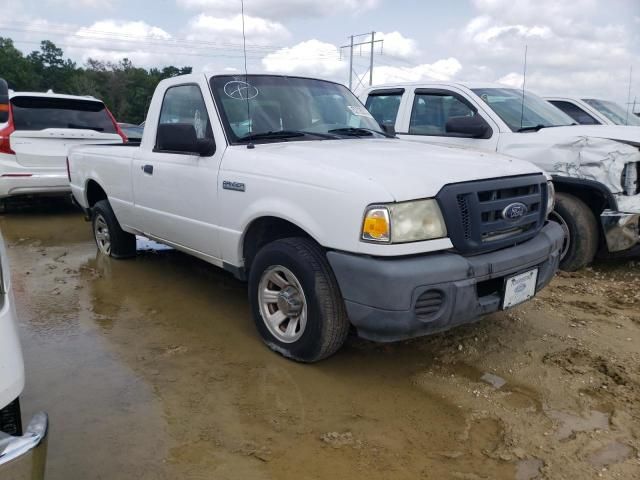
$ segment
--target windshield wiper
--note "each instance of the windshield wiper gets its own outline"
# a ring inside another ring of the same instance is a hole
[[[517,130],[517,132],[521,132],[534,131],[536,132],[543,128],[546,128],[547,126],[542,124],[538,124],[534,126],[532,126],[522,127]]]
[[[67,123],[67,128],[72,129],[79,129],[92,130],[100,132],[104,131],[104,128],[95,126],[80,125],[78,124],[69,123],[68,125]]]
[[[333,139],[338,138],[334,135],[298,130],[280,130],[276,131],[272,131],[248,134],[238,139],[239,142],[244,142],[253,140],[270,139],[284,139],[300,137],[309,135],[329,139]]]
[[[341,135],[347,135],[359,137],[366,136],[373,136],[373,134],[377,134],[382,135],[388,138],[395,138],[394,136],[382,131],[380,131],[363,127],[345,127],[329,130],[328,133],[333,133]]]

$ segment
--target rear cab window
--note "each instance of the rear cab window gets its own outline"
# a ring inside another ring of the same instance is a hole
[[[94,100],[73,99],[44,97],[16,96],[11,99],[13,121],[15,130],[35,131],[54,128],[63,129],[86,129],[106,133],[117,133],[114,123],[105,106],[102,102]]]
[[[404,93],[404,89],[400,88],[398,89],[389,89],[375,90],[369,93],[365,106],[377,122],[381,125],[395,125],[401,102]]]

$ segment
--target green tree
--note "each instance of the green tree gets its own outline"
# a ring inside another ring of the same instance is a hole
[[[74,62],[64,56],[64,51],[49,40],[42,41],[39,50],[32,52],[26,56],[15,47],[11,39],[0,37],[0,76],[6,79],[13,90],[45,91],[51,89],[58,93],[66,93],[78,95],[90,95],[102,99],[118,120],[136,123],[143,121],[157,83],[164,78],[191,73],[193,68],[186,66],[182,67],[170,66],[147,69],[136,67],[130,59],[124,58],[116,63],[105,62],[95,59],[88,59],[84,66],[80,67]]]

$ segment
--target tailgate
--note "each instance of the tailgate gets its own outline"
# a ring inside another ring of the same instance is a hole
[[[47,129],[38,131],[31,131],[25,130],[13,132],[10,137],[10,145],[16,156],[17,161],[21,166],[30,167],[65,168],[66,157],[71,146],[86,144],[122,143],[122,139],[117,133],[105,133],[89,130],[67,129]]]

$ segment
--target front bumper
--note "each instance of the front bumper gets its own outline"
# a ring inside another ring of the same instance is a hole
[[[335,274],[343,296],[349,318],[361,337],[377,341],[395,341],[447,330],[459,325],[472,322],[489,313],[501,309],[505,278],[535,267],[539,268],[536,286],[536,293],[549,283],[558,269],[560,253],[564,238],[564,233],[559,225],[548,222],[536,237],[522,244],[489,253],[468,257],[448,252],[394,259],[369,257],[333,251],[327,253],[328,260]],[[429,313],[425,314],[425,304]]]
[[[630,249],[640,243],[640,213],[623,213],[610,210],[606,210],[600,215],[601,223],[609,252],[618,252]]]
[[[48,418],[46,414],[41,412],[35,415],[27,427],[24,434],[19,437],[13,437],[0,433],[0,478],[15,480],[40,480],[44,478],[47,450]]]

